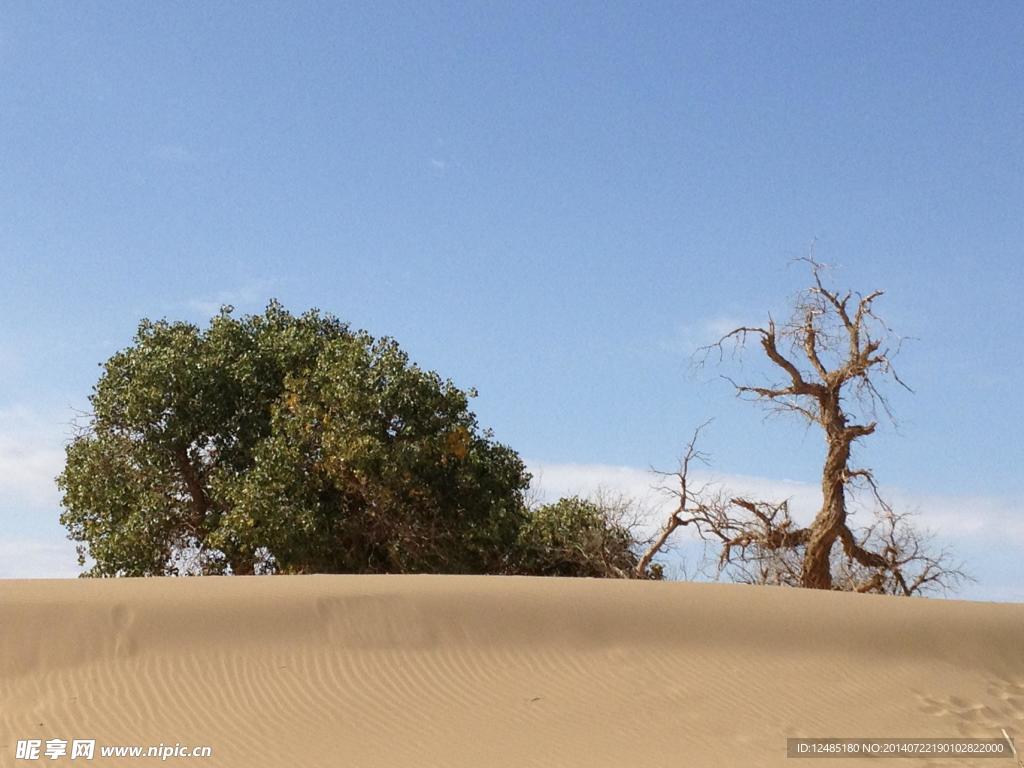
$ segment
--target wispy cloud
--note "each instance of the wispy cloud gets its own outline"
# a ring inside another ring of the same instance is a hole
[[[699,348],[716,342],[723,336],[734,329],[749,323],[737,316],[731,315],[717,315],[677,326],[674,332],[662,345],[668,353],[681,353],[688,356],[696,352]]]
[[[275,289],[275,280],[264,279],[251,281],[237,288],[221,290],[213,294],[188,300],[185,304],[193,312],[198,314],[207,319],[217,314],[223,305],[230,305],[240,309],[253,310],[261,309],[272,296]]]
[[[430,167],[438,171],[442,172],[446,170],[448,166],[448,162],[446,160],[438,158],[429,158],[428,163]]]
[[[0,578],[63,578],[79,576],[80,570],[77,564],[77,556],[73,542],[67,541],[28,538],[0,539]]]
[[[39,416],[24,408],[10,408],[0,410],[0,497],[6,506],[20,506],[35,509],[56,508],[59,500],[59,494],[55,484],[55,478],[62,468],[64,459],[63,436],[58,425]]]
[[[19,578],[76,576],[79,572],[74,545],[63,537],[63,531],[58,524],[60,497],[55,481],[64,464],[63,444],[69,430],[58,418],[45,416],[25,406],[0,408],[0,532],[0,577]]]

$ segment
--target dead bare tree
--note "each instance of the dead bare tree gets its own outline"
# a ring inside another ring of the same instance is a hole
[[[823,503],[810,526],[799,527],[790,515],[788,502],[772,503],[731,496],[723,491],[691,488],[690,465],[703,457],[696,448],[699,428],[682,456],[679,471],[665,475],[673,477],[676,507],[640,561],[649,563],[679,527],[692,525],[702,539],[720,544],[719,572],[729,572],[734,580],[818,588],[911,595],[953,586],[966,577],[944,551],[932,553],[927,536],[916,531],[904,515],[898,515],[880,498],[872,470],[850,464],[853,443],[875,432],[879,407],[892,419],[889,402],[878,386],[885,377],[906,388],[891,364],[901,341],[875,312],[874,305],[884,292],[842,293],[824,286],[825,266],[807,257],[813,284],[795,298],[791,319],[778,326],[770,316],[766,327],[737,327],[703,350],[705,359],[716,350],[720,358],[730,341],[740,350],[754,336],[779,378],[763,386],[743,385],[729,379],[739,396],[767,405],[771,410],[794,413],[823,430],[827,446],[821,479]],[[858,487],[869,489],[879,505],[873,524],[856,530],[849,522],[848,495]]]
[[[705,543],[719,548],[713,560],[717,575],[739,583],[803,587],[803,569],[812,527],[800,527],[791,515],[789,501],[767,502],[734,495],[720,485],[695,482],[691,472],[694,463],[706,461],[706,455],[695,447],[704,425],[697,429],[685,449],[676,472],[658,472],[666,481],[660,488],[674,500],[666,520],[657,533],[649,539],[631,576],[642,579],[653,559],[665,550],[677,529],[689,527]],[[857,548],[879,555],[868,564],[847,554],[845,548],[835,548],[830,554],[831,589],[908,596],[948,591],[967,578],[945,549],[935,549],[929,535],[911,526],[909,514],[896,512],[880,498],[872,523],[849,534]]]

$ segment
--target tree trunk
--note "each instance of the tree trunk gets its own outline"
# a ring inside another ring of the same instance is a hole
[[[182,446],[175,451],[175,458],[189,493],[190,505],[192,513],[192,525],[198,537],[205,530],[206,518],[209,508],[209,500],[199,476],[190,458],[186,447]]]
[[[831,589],[833,585],[831,570],[831,551],[846,524],[845,483],[850,453],[851,437],[845,430],[845,422],[837,403],[834,418],[830,419],[827,431],[828,449],[822,476],[823,505],[810,528],[801,574],[801,585],[806,588]]]

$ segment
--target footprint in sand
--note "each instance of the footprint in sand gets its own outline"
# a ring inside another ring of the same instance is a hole
[[[122,604],[117,604],[110,611],[110,620],[114,642],[114,657],[119,658],[133,657],[137,652],[137,642],[132,629],[135,619],[135,611]]]
[[[953,721],[952,726],[960,736],[983,737],[999,734],[1002,728],[1024,740],[1024,682],[1013,680],[991,680],[986,688],[988,701],[969,700],[958,696],[934,697],[918,694],[919,709],[926,714]]]

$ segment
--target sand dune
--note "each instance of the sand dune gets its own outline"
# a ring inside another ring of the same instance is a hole
[[[612,766],[839,766],[864,764],[862,760],[786,759],[786,736],[994,737],[1004,728],[1024,743],[1024,605],[915,600],[729,585],[483,577],[397,576],[44,581],[0,581],[0,765],[31,765],[14,757],[18,739],[95,739],[99,745],[210,745],[212,758],[167,760],[169,764],[251,767]],[[1011,760],[943,760],[872,760],[870,765],[1012,765]],[[42,759],[36,764],[154,765],[155,758],[99,758],[91,762]]]

